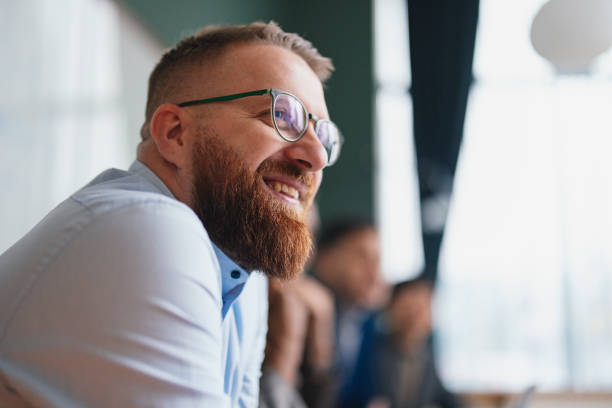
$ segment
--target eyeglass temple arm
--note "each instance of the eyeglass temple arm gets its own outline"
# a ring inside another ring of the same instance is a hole
[[[185,102],[179,104],[176,106],[182,107],[208,103],[213,102],[228,101],[256,95],[262,95],[270,93],[272,89],[264,89],[242,93],[240,93],[211,98],[206,99],[196,100]]]

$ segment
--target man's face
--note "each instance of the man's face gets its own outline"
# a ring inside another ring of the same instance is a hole
[[[342,238],[335,244],[320,255],[317,267],[317,273],[322,279],[330,284],[347,302],[367,308],[377,307],[384,301],[387,293],[387,286],[382,277],[380,262],[380,244],[377,231],[373,228],[365,228],[353,232]]]
[[[189,142],[193,150],[191,169],[193,206],[214,242],[244,267],[262,270],[273,276],[289,278],[301,272],[312,243],[305,224],[306,216],[321,182],[322,170],[327,160],[326,152],[316,137],[311,123],[305,136],[297,142],[289,143],[280,138],[272,126],[270,114],[270,95],[260,95],[237,100],[206,105],[197,108],[194,128]],[[197,99],[267,88],[275,88],[290,92],[302,100],[308,111],[324,118],[328,117],[321,84],[315,74],[301,58],[289,51],[271,45],[243,45],[230,47],[214,65],[206,66],[207,84],[212,84],[200,91]]]

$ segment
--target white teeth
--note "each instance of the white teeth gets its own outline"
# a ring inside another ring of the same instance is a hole
[[[282,183],[276,181],[272,181],[267,183],[273,190],[280,193],[281,192],[288,196],[289,196],[295,199],[299,199],[299,194],[298,190],[292,187]]]
[[[288,195],[289,195],[295,199],[297,199],[299,198],[299,194],[297,190],[296,189],[292,187],[288,187],[287,191]]]

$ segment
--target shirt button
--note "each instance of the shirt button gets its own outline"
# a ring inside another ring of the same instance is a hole
[[[231,277],[234,279],[239,279],[241,275],[240,271],[236,270],[233,270],[231,273]]]

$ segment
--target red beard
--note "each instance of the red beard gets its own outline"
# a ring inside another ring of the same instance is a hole
[[[213,242],[240,266],[248,270],[258,270],[273,278],[292,279],[302,271],[312,248],[312,241],[306,225],[306,216],[311,205],[313,196],[314,176],[310,174],[305,174],[298,168],[290,163],[280,163],[267,160],[262,163],[255,173],[251,174],[237,153],[224,144],[220,138],[202,129],[199,136],[199,141],[194,145],[193,160],[194,183],[192,197],[194,210],[202,222]],[[275,198],[267,191],[261,175],[272,173],[288,175],[297,179],[308,187],[308,192],[302,201],[305,207],[301,212]]]

